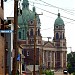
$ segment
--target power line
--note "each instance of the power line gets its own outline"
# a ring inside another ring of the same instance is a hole
[[[41,8],[35,6],[35,7],[44,11],[52,14],[56,15],[58,15],[54,13]],[[71,20],[75,21],[75,20],[67,17],[61,16],[61,17]],[[34,5],[29,4],[32,6]]]
[[[41,31],[51,29],[54,27],[49,27],[51,28],[42,29]],[[65,24],[73,22],[73,21],[69,22],[66,22]]]
[[[40,31],[47,30],[52,28],[54,27],[50,27],[50,28],[43,29]]]
[[[44,1],[40,0],[38,0],[46,4],[55,8],[56,8],[69,12],[74,14],[74,13],[62,8],[55,6]]]
[[[71,12],[70,10],[57,7],[57,6],[52,5],[45,2],[47,4],[36,3],[34,4],[37,4],[47,6],[55,8],[60,9],[64,11],[65,11],[65,13],[72,15],[74,15],[74,12]],[[33,3],[35,2],[29,1],[32,3]]]

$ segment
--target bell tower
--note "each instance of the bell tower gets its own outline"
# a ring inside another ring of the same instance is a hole
[[[67,56],[66,58],[67,52],[66,48],[67,50],[66,45],[65,31],[65,25],[63,20],[61,19],[60,14],[59,12],[58,15],[58,16],[56,20],[55,19],[54,28],[54,36],[53,40],[55,48],[56,48],[55,57],[55,68],[66,68],[66,62]]]

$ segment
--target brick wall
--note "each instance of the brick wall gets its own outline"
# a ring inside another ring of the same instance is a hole
[[[5,73],[4,68],[4,63],[5,65],[4,60],[4,40],[2,36],[0,36],[0,75],[4,75],[4,71]]]
[[[0,6],[0,17],[3,21],[4,17],[4,12],[2,8]]]

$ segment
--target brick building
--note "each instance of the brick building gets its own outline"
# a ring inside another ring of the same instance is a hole
[[[5,51],[4,45],[5,47],[4,43],[5,45],[4,40],[4,33],[0,33],[0,75],[4,75],[5,71],[5,62],[4,64],[5,60],[5,52],[4,49]],[[3,21],[4,23],[4,13],[3,4],[3,0],[0,0],[0,30],[3,30],[4,28]]]

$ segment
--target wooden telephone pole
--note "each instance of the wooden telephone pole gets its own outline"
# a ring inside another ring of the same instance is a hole
[[[18,0],[14,0],[14,43],[13,47],[14,49],[14,53],[13,64],[13,68],[12,75],[16,75],[17,71],[17,59],[18,51],[17,40],[17,36],[18,24]]]
[[[36,60],[36,13],[35,13],[34,26],[34,60],[33,71],[33,75],[37,75],[35,74],[35,70]]]
[[[36,27],[37,23],[36,20],[37,16],[35,15],[44,15],[42,14],[36,14],[35,12],[34,24],[34,60],[33,71],[33,75],[36,75],[35,71],[36,59],[36,32],[37,28]]]

